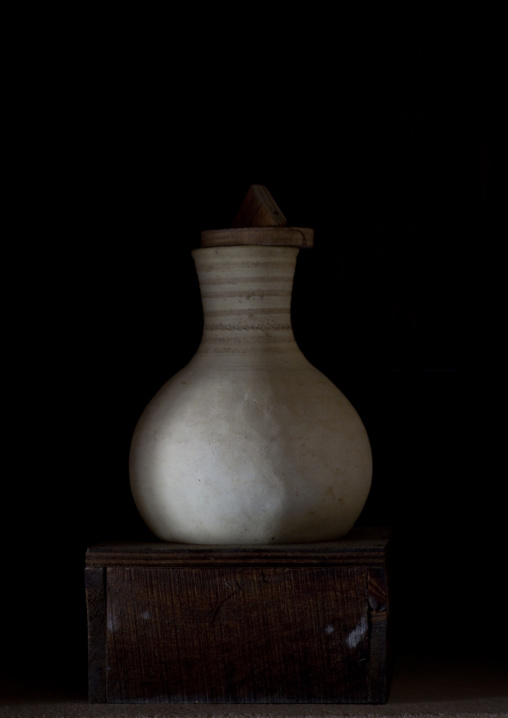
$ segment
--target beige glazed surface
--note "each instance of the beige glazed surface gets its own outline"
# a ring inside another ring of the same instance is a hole
[[[162,387],[139,419],[132,441],[130,459],[131,487],[136,505],[147,525],[161,540],[213,544],[310,542],[337,538],[349,532],[365,504],[371,486],[372,462],[369,440],[359,416],[344,395],[301,354],[293,335],[290,316],[291,293],[298,248],[261,246],[204,247],[193,252],[200,284],[204,314],[204,330],[200,347],[190,363]]]

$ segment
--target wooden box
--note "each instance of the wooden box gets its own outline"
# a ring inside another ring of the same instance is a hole
[[[89,698],[90,702],[127,703],[384,703],[389,689],[387,560],[388,531],[356,528],[343,540],[329,543],[257,546],[211,546],[159,543],[97,545],[88,549],[86,557],[86,587],[89,652]]]

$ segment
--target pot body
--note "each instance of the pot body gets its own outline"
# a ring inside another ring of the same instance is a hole
[[[148,527],[162,540],[203,544],[288,543],[333,540],[346,534],[352,528],[366,501],[371,486],[372,460],[368,435],[355,409],[337,387],[306,360],[294,340],[290,317],[291,294],[298,249],[293,247],[235,246],[193,250],[200,285],[204,314],[203,338],[194,359],[162,387],[141,415],[132,439],[130,455],[130,483],[135,503]]]

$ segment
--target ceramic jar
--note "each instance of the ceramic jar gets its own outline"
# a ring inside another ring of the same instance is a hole
[[[368,435],[355,409],[337,387],[306,360],[296,344],[291,325],[291,297],[298,246],[206,246],[193,251],[203,304],[204,326],[201,344],[193,359],[160,389],[140,418],[133,435],[130,456],[130,481],[134,500],[147,526],[163,541],[211,544],[262,544],[325,541],[339,538],[349,532],[363,508],[371,486],[372,460]]]

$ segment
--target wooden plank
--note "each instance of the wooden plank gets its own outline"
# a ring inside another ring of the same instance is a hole
[[[228,703],[368,703],[369,641],[367,587],[367,570],[361,567],[287,569],[279,568],[168,569],[115,567],[108,569],[108,658],[107,693],[109,702]]]
[[[105,572],[103,568],[97,567],[86,567],[85,572],[85,589],[88,630],[88,686],[89,702],[94,703],[101,703],[106,701],[106,621]]]
[[[388,619],[389,601],[386,566],[371,566],[368,571],[368,592],[369,614],[370,649],[369,692],[369,699],[376,702],[383,703],[388,699],[391,669],[389,652]]]
[[[166,566],[170,567],[185,566],[228,566],[232,565],[253,566],[309,566],[384,565],[390,537],[390,528],[381,528],[359,527],[354,529],[345,537],[337,541],[307,544],[277,544],[263,545],[217,546],[156,542],[120,542],[94,545],[86,551],[86,566]]]

